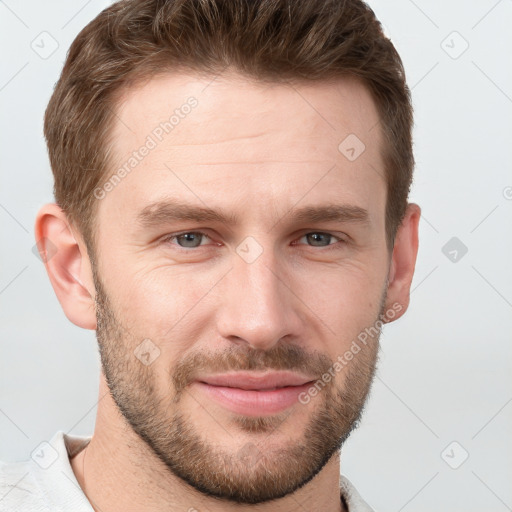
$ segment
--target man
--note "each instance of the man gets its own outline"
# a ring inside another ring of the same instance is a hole
[[[367,511],[371,509],[340,470],[340,448],[360,420],[375,372],[381,326],[400,317],[407,310],[418,245],[419,206],[407,202],[412,176],[412,110],[401,61],[369,7],[359,1],[250,1],[124,1],[109,6],[79,34],[71,47],[45,116],[45,131],[55,183],[55,202],[40,208],[34,230],[53,287],[67,317],[79,327],[96,330],[102,365],[96,427],[91,438],[58,433],[33,461],[2,466],[5,510],[171,511]]]

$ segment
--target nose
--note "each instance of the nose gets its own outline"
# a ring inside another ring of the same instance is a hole
[[[279,264],[271,250],[265,250],[255,261],[249,262],[235,253],[233,259],[233,267],[224,280],[220,291],[221,301],[217,313],[217,327],[221,336],[232,341],[246,343],[253,348],[268,350],[286,336],[296,338],[300,333],[301,318],[299,308],[301,303],[293,289],[290,277],[283,264]]]

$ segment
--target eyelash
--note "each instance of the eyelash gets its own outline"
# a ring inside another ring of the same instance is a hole
[[[176,239],[181,236],[188,234],[194,234],[201,235],[207,238],[211,238],[207,234],[201,231],[186,231],[178,233],[169,235],[163,238],[162,241],[164,243],[168,243],[175,246],[180,250],[187,252],[198,249],[205,246],[200,245],[197,247],[186,248],[175,244],[171,244],[170,243],[171,241]],[[347,240],[328,232],[316,231],[309,231],[311,232],[304,233],[299,239],[311,234],[317,234],[328,235],[338,240],[339,243],[343,245],[347,243]],[[324,247],[319,247],[317,248],[325,251],[339,248],[338,242]],[[316,246],[308,246],[314,248]]]

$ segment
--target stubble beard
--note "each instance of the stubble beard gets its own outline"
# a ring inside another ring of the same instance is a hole
[[[335,364],[324,354],[311,354],[296,346],[277,344],[267,351],[235,347],[214,357],[199,352],[177,363],[169,373],[169,394],[159,395],[152,366],[145,366],[135,356],[133,350],[141,342],[124,328],[116,316],[100,278],[93,266],[93,273],[96,289],[97,336],[103,372],[113,399],[131,429],[167,467],[171,473],[204,495],[242,504],[258,504],[281,498],[297,490],[313,479],[339,450],[354,429],[359,425],[376,369],[380,333],[361,349],[341,371],[346,373],[342,387],[337,387],[334,378],[306,405],[296,403],[281,414],[253,417],[238,415],[230,415],[230,429],[223,444],[233,446],[233,450],[222,449],[210,442],[204,428],[200,430],[183,407],[183,399],[189,391],[192,372],[202,368],[249,370],[272,368],[295,370],[302,369],[314,375],[321,375]],[[310,418],[307,422],[300,437],[276,445],[275,440],[289,416],[293,419],[294,412],[297,407],[311,407]],[[384,312],[382,299],[379,316]]]

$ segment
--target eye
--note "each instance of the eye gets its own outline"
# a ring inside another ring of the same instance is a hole
[[[303,235],[299,240],[306,238],[308,242],[312,243],[311,247],[328,247],[336,245],[336,240],[342,243],[346,242],[344,239],[336,236],[330,233],[322,232],[311,232]],[[328,243],[334,239],[335,239],[335,243]]]
[[[182,248],[187,249],[192,249],[205,244],[197,243],[201,241],[201,237],[209,238],[205,233],[199,232],[186,232],[182,233],[170,235],[164,238],[162,242],[171,242],[175,240],[179,243],[170,245],[177,245]],[[182,242],[185,245],[181,245]]]
[[[206,238],[209,239],[208,235],[202,232],[198,231],[196,232],[186,232],[170,235],[164,238],[162,242],[170,243],[184,249],[193,249],[205,245],[201,243],[202,238]],[[345,243],[344,239],[327,232],[310,232],[303,235],[299,240],[306,238],[308,242],[312,244],[311,247],[327,247],[336,246],[336,240],[341,243]],[[335,243],[329,243],[334,239],[335,239]],[[170,242],[177,241],[177,245]]]

